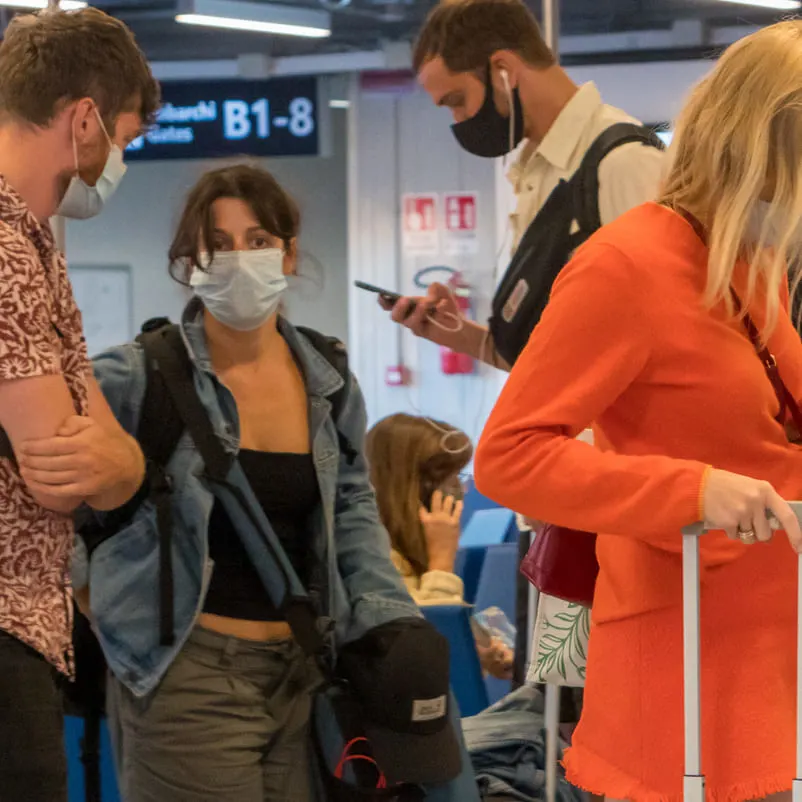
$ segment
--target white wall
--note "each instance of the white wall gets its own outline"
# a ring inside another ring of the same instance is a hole
[[[99,218],[84,222],[70,222],[67,227],[67,255],[70,263],[78,265],[131,265],[133,280],[133,318],[135,330],[145,319],[165,314],[177,320],[187,297],[186,291],[170,279],[167,272],[166,255],[186,193],[203,172],[224,162],[166,161],[131,164],[119,190]],[[330,157],[273,159],[262,161],[300,205],[302,217],[300,249],[315,258],[322,266],[323,283],[320,287],[308,279],[297,279],[287,299],[289,315],[294,322],[313,326],[326,333],[347,339],[347,211],[346,188],[346,111],[332,113],[332,145]],[[318,277],[311,258],[301,260],[301,274]]]
[[[488,314],[496,252],[495,166],[493,160],[481,160],[464,153],[452,139],[449,112],[433,107],[428,96],[420,93],[398,95],[361,95],[354,104],[349,151],[351,159],[351,247],[349,259],[349,279],[359,279],[390,289],[413,293],[412,275],[428,265],[444,264],[463,271],[474,287],[478,301],[477,318],[485,320]],[[461,427],[476,437],[497,395],[501,376],[496,371],[482,366],[471,376],[445,376],[440,370],[439,349],[392,324],[386,314],[379,309],[374,295],[351,289],[351,358],[364,390],[371,422],[396,411],[421,412]],[[479,192],[478,222],[479,252],[473,256],[416,256],[403,253],[399,244],[401,195],[410,192],[443,192],[461,190]],[[385,382],[386,369],[400,359],[412,370],[413,381],[409,387],[389,387]]]
[[[674,118],[680,110],[686,97],[691,89],[712,67],[715,62],[706,60],[660,62],[572,67],[567,72],[578,84],[593,80],[597,85],[605,102],[622,109],[644,122],[653,123],[668,121]]]

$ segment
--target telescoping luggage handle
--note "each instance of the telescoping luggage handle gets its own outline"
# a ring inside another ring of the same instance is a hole
[[[713,528],[701,523],[683,529],[683,608],[685,758],[684,802],[705,802],[705,783],[701,758],[700,653],[700,582],[699,537]],[[802,685],[802,639],[798,636],[802,628],[802,555],[800,555],[798,577],[797,698],[796,752],[795,777],[793,784],[793,802],[802,802],[802,695],[798,692]],[[790,506],[802,522],[802,502],[791,502]],[[772,528],[778,531],[779,525],[773,516],[769,516]]]

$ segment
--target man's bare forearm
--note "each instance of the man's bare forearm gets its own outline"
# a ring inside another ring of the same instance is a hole
[[[145,458],[136,440],[127,434],[123,434],[127,446],[128,458],[121,466],[123,474],[114,485],[103,492],[87,499],[87,504],[92,508],[99,511],[109,511],[122,506],[136,494],[145,478]]]
[[[496,352],[492,336],[489,331],[488,327],[474,321],[466,320],[462,332],[464,352],[470,356],[493,367],[509,372],[510,366]]]

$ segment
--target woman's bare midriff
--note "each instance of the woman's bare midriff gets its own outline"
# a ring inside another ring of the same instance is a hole
[[[198,622],[201,627],[217,633],[247,640],[264,642],[288,640],[292,638],[292,632],[287,622],[273,622],[244,620],[225,617],[206,613],[202,613]]]

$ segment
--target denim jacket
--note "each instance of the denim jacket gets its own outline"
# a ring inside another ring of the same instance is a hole
[[[141,506],[126,529],[97,546],[89,562],[79,542],[73,567],[74,583],[78,588],[89,582],[95,627],[111,670],[136,696],[145,696],[155,688],[183,646],[203,608],[213,567],[209,557],[207,531],[215,497],[201,477],[203,462],[189,435],[185,433],[168,465],[175,525],[172,550],[175,596],[175,644],[168,647],[159,644],[158,539],[155,510],[148,501]],[[396,618],[420,615],[390,559],[389,538],[379,518],[363,452],[366,423],[365,403],[355,378],[351,375],[337,427],[358,453],[352,464],[341,455],[329,397],[343,386],[343,378],[299,331],[282,319],[279,326],[302,371],[308,397],[311,447],[322,499],[312,516],[314,550],[328,572],[326,613],[335,621],[335,642],[341,644],[360,638],[366,631]],[[195,388],[221,441],[233,454],[239,449],[239,425],[234,397],[214,374],[206,343],[200,303],[192,301],[183,314],[182,331],[194,369]],[[144,354],[139,344],[128,344],[104,353],[94,361],[95,374],[113,412],[127,432],[136,435],[146,387]]]

